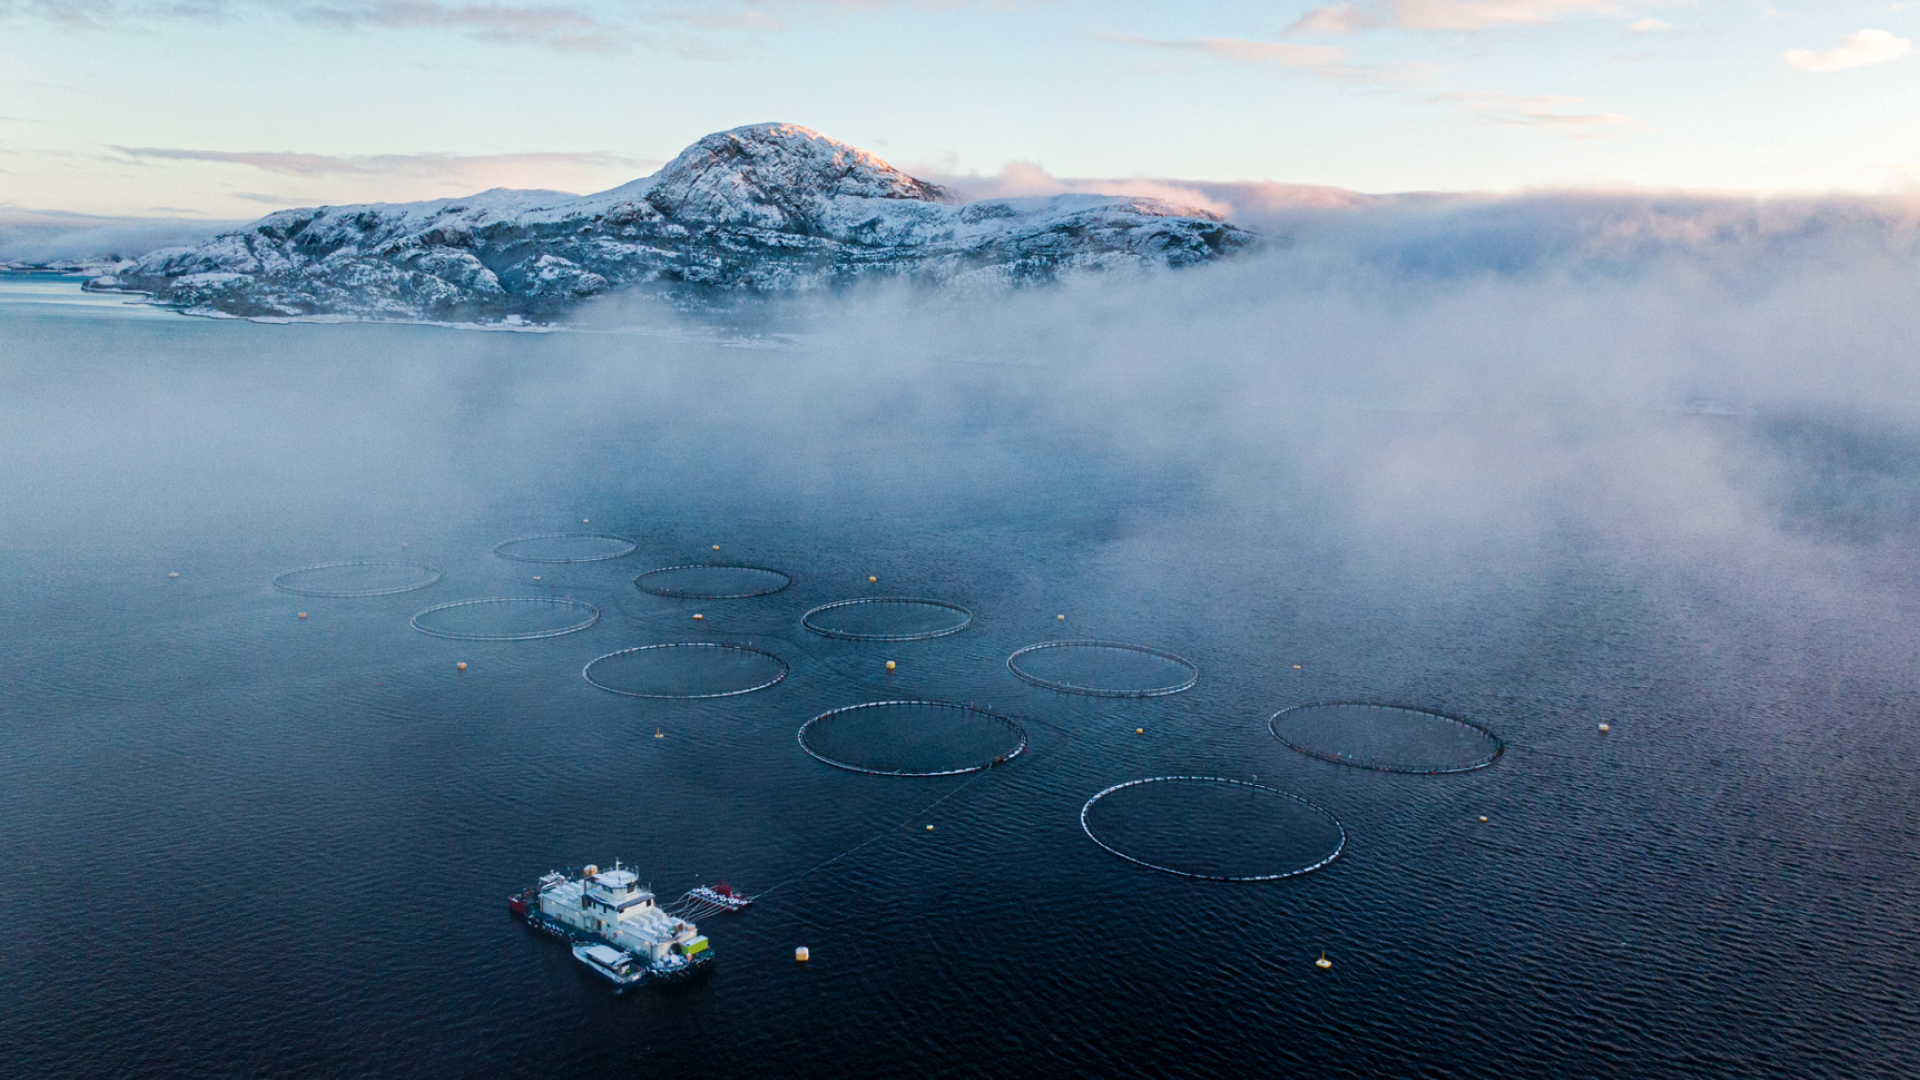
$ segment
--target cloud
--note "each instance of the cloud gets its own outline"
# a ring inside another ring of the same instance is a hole
[[[1646,18],[1635,22],[1628,26],[1628,32],[1636,34],[1669,34],[1677,32],[1675,27],[1668,23],[1654,18]]]
[[[277,175],[305,178],[369,177],[431,179],[471,190],[475,185],[496,187],[503,176],[567,169],[624,169],[639,174],[659,167],[660,161],[631,158],[607,152],[567,152],[472,155],[437,153],[366,155],[329,155],[288,152],[237,152],[193,149],[115,146],[109,148],[135,161],[191,161],[244,166]]]
[[[1594,138],[1621,134],[1628,131],[1644,129],[1645,125],[1630,117],[1617,113],[1568,111],[1567,107],[1581,103],[1584,99],[1551,95],[1513,96],[1481,91],[1460,91],[1434,95],[1432,100],[1456,105],[1488,123],[1513,126],[1545,128],[1563,131],[1577,138]]]
[[[361,3],[312,5],[294,9],[293,16],[304,21],[340,28],[373,27],[391,29],[455,29],[481,40],[505,42],[536,41],[563,49],[597,52],[611,51],[621,39],[614,29],[587,8],[559,6],[525,6],[472,3],[447,4],[429,0],[369,0]]]
[[[1342,2],[1309,10],[1285,29],[1284,34],[1308,33],[1313,34],[1346,34],[1355,33],[1382,25],[1380,17],[1361,10],[1351,3]]]
[[[1802,71],[1824,73],[1876,65],[1902,57],[1914,51],[1912,41],[1879,29],[1863,29],[1842,37],[1835,48],[1824,51],[1796,49],[1786,51],[1782,56],[1788,65]]]
[[[1421,63],[1383,65],[1352,62],[1350,51],[1343,48],[1230,38],[1204,38],[1175,41],[1127,38],[1122,40],[1159,49],[1199,53],[1220,61],[1239,66],[1267,65],[1307,72],[1328,81],[1344,85],[1381,86],[1403,86],[1425,82],[1444,70],[1443,66]]]
[[[1353,33],[1378,27],[1427,32],[1470,32],[1506,26],[1544,26],[1573,15],[1622,13],[1625,5],[1617,0],[1372,0],[1363,5],[1341,2],[1312,9],[1286,29],[1286,33]]]
[[[1352,62],[1350,51],[1336,47],[1223,38],[1204,38],[1171,42],[1123,39],[1152,47],[1200,53],[1232,65],[1267,65],[1301,71],[1340,85],[1396,89],[1409,93],[1413,101],[1451,105],[1492,124],[1557,130],[1581,139],[1620,134],[1646,126],[1630,117],[1618,113],[1567,111],[1567,107],[1584,99],[1549,95],[1515,96],[1477,90],[1432,91],[1432,87],[1447,68],[1425,63],[1378,65]]]
[[[570,50],[601,52],[615,49],[626,36],[618,25],[604,19],[588,6],[557,4],[527,4],[409,0],[348,0],[341,2],[299,0],[289,3],[276,0],[0,0],[0,18],[30,18],[78,27],[102,27],[114,24],[172,21],[225,22],[259,11],[286,16],[301,22],[343,30],[368,28],[453,30],[479,40],[508,43],[534,43]]]

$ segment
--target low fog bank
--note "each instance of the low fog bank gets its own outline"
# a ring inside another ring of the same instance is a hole
[[[115,528],[166,544],[185,536],[272,535],[282,562],[389,549],[433,529],[538,533],[624,505],[669,518],[684,505],[862,546],[1021,542],[1083,553],[1076,562],[1111,583],[1153,577],[1153,595],[1186,578],[1230,608],[1234,589],[1285,590],[1298,575],[1391,609],[1456,604],[1463,590],[1542,589],[1562,575],[1598,575],[1672,605],[1676,618],[1753,619],[1791,629],[1841,623],[1888,628],[1884,648],[1910,651],[1920,504],[1920,267],[1904,203],[1868,200],[1787,202],[1543,196],[1294,210],[1294,241],[1208,267],[1161,274],[1085,276],[1061,287],[959,296],[892,284],[696,317],[632,297],[602,297],[563,334],[469,333],[423,327],[270,325],[183,319],[114,330],[110,348],[77,331],[0,325],[7,351],[43,366],[15,368],[0,450],[42,466],[0,481],[0,541],[43,550]]]
[[[1207,268],[1146,276],[1081,279],[1061,288],[955,300],[896,287],[772,306],[755,325],[793,330],[803,351],[769,363],[790,377],[756,417],[760,432],[807,429],[781,453],[810,461],[833,432],[956,432],[1027,459],[1013,470],[1023,480],[1050,462],[1098,461],[1116,477],[1109,557],[1114,574],[1192,574],[1193,514],[1206,514],[1219,545],[1345,581],[1358,593],[1448,600],[1440,582],[1487,581],[1490,567],[1536,583],[1581,565],[1693,613],[1710,594],[1714,620],[1774,620],[1790,636],[1834,620],[1899,628],[1914,614],[1910,553],[1920,536],[1920,249],[1910,205],[1897,201],[1541,196],[1499,200],[1404,199],[1389,206],[1273,209],[1272,224],[1294,226],[1294,242]],[[674,316],[610,303],[592,312],[587,325],[673,324]],[[1010,478],[999,489],[1008,501],[1028,498]],[[1910,634],[1886,639],[1904,657]]]
[[[195,244],[243,223],[174,217],[102,217],[53,211],[34,211],[0,208],[0,263],[35,265],[89,263],[131,259],[160,248]]]

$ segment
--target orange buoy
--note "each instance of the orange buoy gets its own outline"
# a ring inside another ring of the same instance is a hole
[[[462,661],[463,662],[457,662],[456,667],[458,671],[465,671],[468,666],[466,662]]]
[[[304,612],[298,612],[298,618],[303,619],[308,618],[308,613]]]

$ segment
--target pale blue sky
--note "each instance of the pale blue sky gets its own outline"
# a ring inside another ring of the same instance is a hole
[[[1638,186],[1793,191],[1920,190],[1920,3],[1573,0],[1355,0],[1351,3],[885,2],[616,3],[599,0],[0,0],[0,205],[114,214],[186,211],[232,219],[287,205],[440,197],[498,185],[598,190],[644,174],[705,132],[773,119],[804,124],[924,174],[991,174],[1027,162],[1058,176],[1285,181],[1380,191]]]

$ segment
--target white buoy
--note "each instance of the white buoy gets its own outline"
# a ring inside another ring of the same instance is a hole
[[[692,614],[692,619],[699,620],[703,619],[703,615],[699,613]]]
[[[655,737],[657,739],[664,738],[662,731],[657,726]]]
[[[177,572],[170,572],[168,576],[171,578],[177,578],[181,575]]]
[[[1605,722],[1598,723],[1598,731],[1603,734],[1610,731],[1610,725]]]
[[[1056,617],[1057,621],[1063,621],[1067,617],[1063,614],[1058,614]]]
[[[807,962],[810,958],[810,952],[807,946],[800,946],[795,949],[794,958],[796,962]]]

